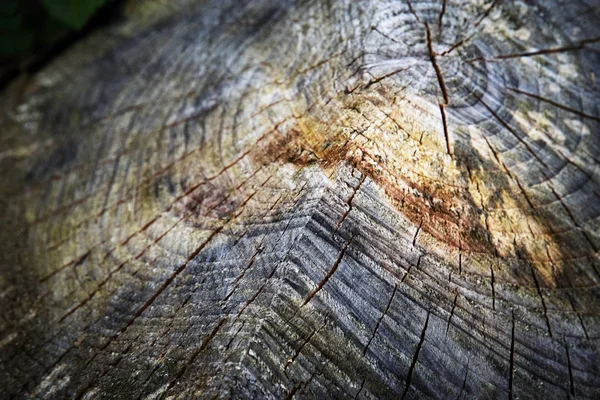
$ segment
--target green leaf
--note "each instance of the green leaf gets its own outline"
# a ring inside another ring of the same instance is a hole
[[[42,0],[43,5],[51,16],[72,28],[80,30],[100,6],[104,4],[105,0]]]

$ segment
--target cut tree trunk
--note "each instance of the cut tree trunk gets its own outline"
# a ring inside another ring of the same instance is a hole
[[[0,389],[3,398],[465,398],[600,398],[600,87],[600,6],[595,0],[508,1],[492,0],[187,1],[171,2],[132,2],[124,8],[123,17],[80,41],[36,74],[16,80],[1,94]]]

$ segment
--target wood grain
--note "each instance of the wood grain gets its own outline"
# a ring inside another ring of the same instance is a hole
[[[121,18],[82,40],[35,75],[17,79],[0,96],[0,221],[0,392],[8,398],[594,398],[600,397],[600,255],[600,87],[600,4],[595,1],[387,1],[208,1],[130,2]]]

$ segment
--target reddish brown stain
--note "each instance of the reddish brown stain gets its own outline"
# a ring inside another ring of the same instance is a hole
[[[182,212],[186,220],[199,222],[206,218],[221,219],[226,217],[238,209],[242,201],[239,193],[233,189],[224,188],[223,186],[209,182],[192,191],[184,200]]]
[[[447,187],[440,185],[435,186],[422,182],[406,181],[413,191],[407,191],[397,186],[393,173],[382,168],[384,172],[379,172],[380,163],[360,163],[357,168],[368,176],[380,186],[392,200],[397,209],[417,226],[437,239],[454,247],[464,250],[493,254],[494,247],[484,226],[478,224],[479,218],[476,212],[477,208],[471,199],[465,197],[464,192],[457,188]],[[362,153],[368,156],[367,152]]]
[[[397,184],[395,171],[390,171],[380,158],[370,155],[367,151],[337,132],[324,130],[317,132],[312,131],[306,132],[299,128],[295,128],[283,133],[277,133],[266,140],[253,155],[253,161],[266,165],[276,162],[294,164],[298,169],[314,162],[325,169],[335,168],[344,163],[348,163],[374,181],[387,193],[396,209],[427,233],[439,240],[459,249],[493,254],[494,247],[484,226],[480,225],[476,205],[459,188],[428,184],[424,182],[404,181],[412,190],[407,190]]]

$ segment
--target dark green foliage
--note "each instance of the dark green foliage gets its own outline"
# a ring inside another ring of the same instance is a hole
[[[82,28],[89,19],[104,2],[106,0],[42,0],[42,4],[50,16],[60,21],[69,27],[77,29]]]
[[[1,0],[0,5],[0,61],[14,62],[25,57],[38,49],[43,48],[51,44],[59,37],[71,31],[80,29],[85,25],[98,9],[107,0]]]

